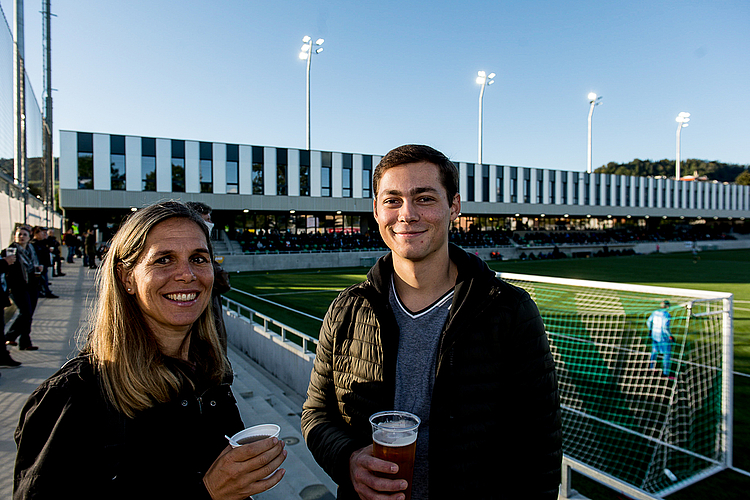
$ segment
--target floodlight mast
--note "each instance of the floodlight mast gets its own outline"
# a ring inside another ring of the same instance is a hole
[[[681,175],[681,167],[680,163],[681,157],[681,129],[687,127],[690,120],[690,113],[684,112],[680,112],[676,118],[678,125],[676,135],[676,160],[675,179],[680,181]]]
[[[480,85],[479,104],[478,127],[478,164],[482,165],[483,138],[483,98],[485,87],[494,83],[495,73],[490,73],[488,76],[485,71],[478,71],[478,75],[475,82]]]
[[[317,54],[321,53],[324,49],[320,46],[324,43],[324,39],[322,38],[317,39],[314,43],[317,48],[313,50],[313,42],[311,36],[304,36],[302,40],[303,42],[299,56],[300,59],[306,60],[306,149],[311,150],[311,142],[310,107],[310,71],[313,52]]]
[[[587,173],[592,173],[592,118],[595,106],[601,104],[602,96],[597,96],[597,94],[593,92],[588,94],[588,99],[590,104],[590,108],[588,116],[588,148],[587,169]]]

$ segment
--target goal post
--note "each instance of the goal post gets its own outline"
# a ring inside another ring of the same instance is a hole
[[[661,498],[732,465],[733,359],[732,294],[716,292],[503,273],[496,273],[504,280],[526,290],[536,302],[544,321],[557,369],[561,397],[565,466],[621,491],[637,491],[649,498]],[[666,299],[673,341],[654,342],[648,323],[650,315],[661,308]],[[563,492],[571,487],[564,483]]]

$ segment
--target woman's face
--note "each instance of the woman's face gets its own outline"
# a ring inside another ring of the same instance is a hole
[[[29,232],[24,229],[17,229],[15,233],[15,237],[14,238],[16,243],[25,248],[28,243],[30,239]]]
[[[131,270],[120,269],[120,277],[129,293],[134,295],[147,323],[167,354],[173,355],[168,346],[181,344],[193,324],[206,308],[211,298],[214,275],[208,247],[204,233],[192,219],[175,218],[156,224],[148,234],[142,255]]]

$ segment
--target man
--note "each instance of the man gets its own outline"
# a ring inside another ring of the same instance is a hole
[[[63,243],[67,248],[68,252],[66,260],[69,263],[74,263],[74,257],[76,249],[78,245],[78,239],[73,233],[73,229],[69,228],[65,233],[63,237]]]
[[[47,230],[45,227],[35,226],[33,230],[32,244],[36,253],[39,263],[42,267],[39,283],[39,296],[46,298],[59,298],[50,290],[49,283],[49,269],[52,265]]]
[[[481,260],[448,243],[449,225],[459,216],[458,171],[443,154],[427,146],[409,145],[394,149],[385,156],[374,171],[374,215],[384,242],[392,250],[369,271],[367,280],[344,290],[328,309],[322,328],[302,419],[303,435],[316,460],[339,485],[338,499],[404,498],[405,480],[388,479],[397,465],[373,457],[369,416],[381,410],[406,410],[421,417],[411,499],[460,498],[557,499],[560,476],[561,454],[561,421],[555,367],[538,309],[527,293],[498,279]]]
[[[214,271],[214,282],[212,292],[212,306],[217,332],[225,354],[227,351],[227,336],[223,316],[223,311],[221,303],[221,295],[231,289],[229,281],[229,275],[216,261],[212,262]],[[201,216],[206,224],[210,235],[214,226],[211,216],[212,210],[210,206],[200,202],[187,202],[186,205]]]
[[[650,367],[656,370],[656,362],[659,353],[663,355],[662,370],[662,375],[673,381],[674,377],[670,375],[671,353],[671,347],[674,340],[671,334],[671,316],[668,310],[671,303],[667,300],[661,301],[661,308],[651,313],[647,321],[647,325],[650,331],[650,335],[652,339],[652,351],[650,359]]]
[[[83,265],[87,266],[91,269],[97,269],[96,260],[96,233],[94,229],[88,229],[85,238],[84,242],[85,246],[85,253]]]

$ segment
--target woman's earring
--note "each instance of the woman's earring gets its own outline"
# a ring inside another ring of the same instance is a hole
[[[131,292],[131,288],[127,288],[127,292]]]

